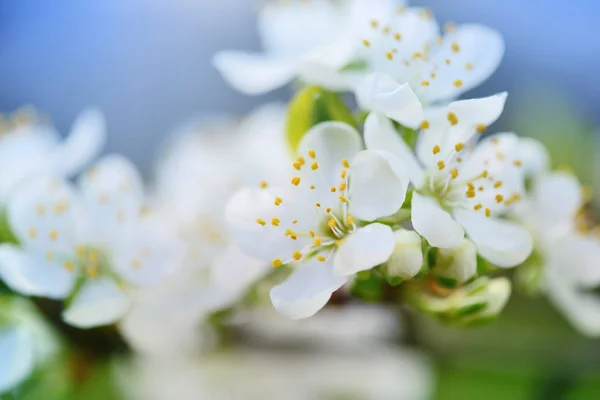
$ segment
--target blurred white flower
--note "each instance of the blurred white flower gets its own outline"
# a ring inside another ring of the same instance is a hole
[[[153,284],[168,272],[177,253],[175,242],[143,214],[143,189],[140,177],[134,166],[122,156],[113,155],[105,157],[81,176],[78,190],[66,181],[53,175],[34,178],[22,184],[9,201],[7,208],[8,221],[20,245],[4,244],[0,245],[0,271],[2,278],[10,288],[22,294],[63,299],[69,296],[63,317],[66,322],[81,327],[88,327],[112,323],[121,317],[130,306],[130,298],[127,292],[132,287]]]
[[[38,313],[34,306],[27,301],[16,297],[0,296],[0,394],[13,390],[26,380],[36,369],[52,358],[59,350],[59,345],[57,339]]]
[[[258,13],[258,29],[264,52],[260,53],[241,51],[221,51],[214,56],[213,63],[228,83],[235,88],[247,94],[261,94],[283,86],[296,78],[301,78],[305,70],[313,76],[311,60],[316,58],[327,65],[343,64],[350,57],[351,43],[349,35],[358,33],[357,28],[371,19],[385,16],[403,2],[392,0],[352,0],[341,2],[329,0],[306,0],[276,1],[270,0],[264,3]],[[328,68],[319,66],[321,72],[331,75]]]
[[[454,249],[462,243],[465,232],[483,258],[501,267],[512,267],[524,261],[532,251],[532,241],[526,230],[517,223],[497,218],[520,199],[523,192],[524,179],[519,150],[519,139],[512,133],[501,133],[477,143],[481,131],[498,118],[502,111],[506,97],[505,93],[485,98],[453,102],[443,109],[436,110],[421,132],[416,147],[417,159],[388,119],[381,114],[371,113],[367,119],[365,127],[365,141],[368,149],[380,149],[390,151],[406,164],[414,190],[411,203],[412,225],[432,246],[447,249]]]
[[[233,245],[224,221],[224,206],[230,196],[244,185],[257,185],[281,182],[291,160],[284,138],[285,107],[275,104],[270,104],[259,108],[241,121],[230,118],[196,121],[183,127],[167,144],[157,165],[153,204],[163,223],[175,232],[185,250],[181,267],[158,285],[136,293],[134,305],[119,327],[130,344],[139,352],[145,354],[191,354],[212,344],[210,331],[204,322],[211,313],[230,306],[241,299],[255,282],[271,270],[270,263],[254,259],[244,254]],[[175,334],[179,340],[173,340]]]
[[[400,229],[394,233],[395,237],[395,248],[390,258],[385,265],[385,270],[389,277],[399,277],[405,279],[411,279],[419,272],[423,264],[422,238],[416,232],[404,229]]]
[[[298,265],[288,280],[272,289],[271,296],[275,308],[291,318],[305,318],[312,315],[325,305],[332,293],[344,284],[349,277],[357,272],[370,269],[386,261],[394,250],[394,236],[391,227],[378,223],[368,223],[397,211],[403,204],[408,184],[408,177],[403,165],[384,151],[361,151],[362,143],[359,133],[352,126],[337,122],[327,122],[314,126],[303,138],[299,147],[299,156],[293,165],[295,175],[287,186],[247,188],[237,193],[227,204],[226,217],[234,238],[241,250],[257,258],[271,261],[275,268],[289,263]]]
[[[576,218],[583,204],[583,190],[575,176],[566,172],[553,172],[543,171],[533,177],[533,187],[529,197],[516,210],[519,217],[531,231],[536,241],[537,250],[535,256],[540,258],[542,279],[542,288],[548,297],[565,316],[577,330],[589,336],[600,336],[600,298],[591,291],[600,284],[600,241],[591,234],[579,232],[576,226]],[[541,158],[535,156],[533,160]]]
[[[58,133],[51,127],[39,122],[24,124],[2,133],[0,137],[0,162],[5,172],[0,177],[0,202],[5,203],[10,195],[15,191],[20,183],[33,176],[41,174],[55,173],[60,176],[69,177],[77,173],[96,157],[102,148],[106,137],[104,116],[96,109],[87,109],[80,113],[73,124],[70,132],[66,139],[61,140]]]

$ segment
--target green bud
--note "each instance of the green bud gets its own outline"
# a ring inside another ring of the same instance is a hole
[[[288,143],[294,155],[302,138],[308,130],[319,123],[327,121],[338,121],[347,123],[357,128],[358,124],[352,113],[336,93],[330,92],[316,86],[308,86],[301,90],[291,101],[289,105],[288,110],[286,134]]]

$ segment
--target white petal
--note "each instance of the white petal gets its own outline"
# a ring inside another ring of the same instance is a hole
[[[358,86],[356,90],[357,101],[362,109],[381,113],[405,126],[415,129],[420,125],[423,120],[423,110],[420,102],[417,96],[413,91],[408,83],[400,84],[387,74],[377,73],[373,73],[364,78]]]
[[[286,281],[272,288],[270,296],[275,309],[287,317],[293,319],[300,319],[307,318],[313,315],[326,305],[330,298],[332,293],[338,289],[346,282],[346,278],[332,275],[331,262],[320,262],[314,259],[298,266]]]
[[[502,58],[504,51],[504,44],[501,35],[496,31],[484,26],[476,24],[466,24],[460,26],[453,32],[446,35],[440,49],[431,60],[428,66],[431,70],[426,73],[436,71],[436,78],[431,80],[425,97],[430,102],[449,100],[477,86],[489,77],[497,68]],[[457,79],[463,83],[459,86],[455,85]],[[454,44],[458,45],[458,52],[453,48]],[[450,60],[450,64],[446,64],[446,60]],[[471,64],[469,69],[466,64]]]
[[[403,164],[391,154],[381,150],[367,150],[359,152],[353,160],[351,165],[350,208],[350,213],[355,217],[362,220],[369,221],[392,214],[399,210],[404,202],[409,182],[408,174]]]
[[[293,196],[283,196],[283,205],[279,206],[274,206],[275,196],[270,191],[277,191],[277,188],[267,190],[256,188],[249,188],[238,191],[226,204],[225,215],[229,230],[237,246],[244,252],[263,261],[269,262],[276,258],[284,260],[290,258],[294,251],[302,248],[310,241],[302,236],[293,241],[285,232],[287,228],[294,226],[294,230],[308,232],[309,229],[316,229],[309,224],[316,220],[313,209],[313,204],[295,203]],[[280,222],[279,226],[272,226],[271,218],[278,218]],[[262,226],[257,222],[258,218],[264,220],[266,224]],[[292,220],[299,220],[297,224],[292,224]]]
[[[350,62],[355,54],[355,47],[350,43],[338,42],[331,45],[320,47],[312,51],[298,63],[298,74],[299,78],[306,83],[319,86],[328,90],[337,92],[351,90],[362,77],[362,72],[351,72],[347,71],[341,72],[342,68]]]
[[[410,179],[414,186],[421,187],[424,181],[423,171],[412,152],[388,119],[378,113],[371,113],[367,118],[364,129],[365,135],[365,142],[368,149],[375,150],[383,150],[391,153],[397,157],[406,167]]]
[[[359,133],[356,129],[349,125],[341,122],[324,122],[315,126],[308,131],[302,139],[299,145],[298,154],[302,156],[306,159],[308,164],[313,162],[309,155],[309,150],[315,150],[320,173],[324,176],[328,184],[327,188],[337,185],[340,179],[339,177],[341,170],[345,168],[342,164],[343,159],[351,161],[354,157],[362,148],[362,141]]]
[[[34,366],[34,342],[29,332],[23,328],[10,327],[0,329],[0,394],[12,390],[29,377],[33,370]]]
[[[479,253],[483,258],[496,265],[504,268],[513,267],[525,261],[529,256],[533,248],[533,242],[531,237],[525,228],[516,223],[509,221],[486,217],[481,213],[474,212],[469,210],[457,210],[454,214],[457,219],[462,225],[470,238],[476,245]]]
[[[593,288],[600,285],[600,242],[593,236],[584,236],[578,233],[570,233],[559,235],[552,241],[545,243],[547,247],[545,256],[548,261],[548,267],[549,273],[559,274],[565,279],[575,282],[582,288]],[[550,271],[550,267],[556,269],[556,272]]]
[[[72,187],[64,180],[51,176],[41,176],[37,178],[33,178],[22,184],[10,199],[7,205],[7,219],[12,230],[22,246],[34,255],[44,257],[50,252],[56,255],[67,255],[72,253],[79,233],[77,224],[80,219],[81,204]]]
[[[441,208],[439,204],[433,199],[415,192],[412,198],[412,223],[415,230],[428,241],[431,246],[443,248],[455,248],[460,244],[464,236],[464,232],[461,226],[453,218],[448,212]]]
[[[373,223],[359,229],[345,238],[343,244],[339,247],[335,253],[333,263],[333,273],[337,276],[347,276],[361,271],[368,270],[388,260],[393,252],[395,244],[395,238],[392,229],[388,226],[378,223]]]
[[[550,154],[544,145],[539,141],[535,139],[521,136],[518,150],[519,154],[519,158],[523,163],[523,167],[528,174],[534,175],[538,175],[549,170],[551,166]]]
[[[249,95],[256,95],[268,92],[283,86],[291,81],[295,72],[295,61],[288,59],[279,59],[266,55],[236,51],[221,51],[214,56],[212,61],[215,68],[217,68],[229,85],[242,92]]]
[[[387,271],[390,276],[398,276],[405,279],[410,279],[416,275],[421,269],[423,262],[422,239],[416,232],[403,229],[394,232],[395,240],[395,247],[393,253],[387,263]]]
[[[235,246],[231,246],[216,257],[211,267],[211,283],[221,290],[235,293],[237,297],[242,296],[249,287],[273,268],[267,263],[248,256],[242,252]]]
[[[339,9],[338,5],[327,1],[293,2],[265,2],[259,10],[257,26],[262,44],[266,51],[271,54],[299,58],[316,48],[326,45],[336,40],[345,33],[340,29],[343,16]]]
[[[132,162],[122,156],[113,154],[104,157],[82,174],[78,182],[83,196],[87,204],[87,209],[94,222],[94,230],[98,237],[109,239],[115,236],[115,232],[123,232],[126,226],[130,228],[135,225],[139,217],[143,199],[143,185],[140,174]]]
[[[556,172],[540,176],[535,182],[533,190],[532,199],[534,206],[533,212],[536,229],[543,234],[552,234],[552,230],[564,228],[567,229],[571,227],[578,212],[583,203],[583,190],[578,180],[573,174],[566,172]]]
[[[38,296],[59,299],[65,298],[71,291],[75,282],[76,275],[69,271],[61,264],[47,262],[43,255],[38,257],[32,254],[28,254],[24,250],[12,245],[6,244],[0,245],[0,276],[6,285],[13,290],[19,293],[30,296]]]
[[[86,109],[77,116],[69,135],[53,154],[54,160],[55,170],[58,174],[69,176],[78,172],[100,153],[106,141],[106,136],[105,119],[102,113],[96,109]]]
[[[131,301],[128,295],[123,292],[113,281],[107,278],[87,281],[79,290],[68,306],[63,312],[62,317],[65,322],[71,325],[81,328],[90,328],[98,326],[112,324],[124,316],[131,306]]]
[[[546,294],[553,304],[558,308],[573,327],[583,334],[590,337],[600,337],[600,298],[595,294],[584,290],[574,282],[564,276],[560,273],[548,273],[546,277]],[[548,271],[561,272],[551,266]]]

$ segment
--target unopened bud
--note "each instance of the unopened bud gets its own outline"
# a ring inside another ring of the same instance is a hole
[[[419,272],[423,263],[423,255],[421,245],[421,238],[416,232],[402,229],[395,233],[395,248],[386,266],[386,271],[389,277],[399,277],[405,279],[411,279]]]
[[[477,251],[475,245],[469,240],[464,237],[459,246],[453,249],[439,249],[434,270],[434,274],[439,277],[454,281],[457,285],[465,282],[475,275],[477,271]]]

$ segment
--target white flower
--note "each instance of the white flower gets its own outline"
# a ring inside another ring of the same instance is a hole
[[[370,28],[361,39],[355,39],[356,50],[352,61],[358,67],[352,68],[329,67],[334,70],[325,74],[326,66],[313,69],[315,73],[305,79],[337,90],[350,89],[355,91],[359,104],[363,109],[380,112],[411,128],[417,127],[422,117],[421,106],[428,108],[433,105],[450,101],[478,85],[490,76],[500,63],[504,50],[503,40],[496,31],[478,24],[467,24],[456,27],[448,25],[444,37],[440,36],[439,27],[428,9],[418,8],[407,8],[387,15],[382,19],[362,20],[362,24],[355,24],[361,33],[368,23]]]
[[[139,175],[131,163],[120,156],[112,155],[104,158],[81,176],[78,191],[64,180],[52,175],[35,178],[23,183],[8,203],[7,212],[8,222],[21,245],[4,244],[0,246],[0,271],[2,278],[10,288],[25,295],[50,297],[60,299],[70,296],[63,317],[70,324],[86,327],[111,323],[121,317],[131,305],[127,290],[132,287],[154,283],[172,267],[170,260],[176,256],[175,244],[143,216],[143,190]]]
[[[386,264],[386,271],[389,276],[396,277],[400,277],[404,279],[411,279],[419,272],[423,264],[422,239],[416,232],[402,229],[395,232],[395,248],[390,258]]]
[[[470,240],[463,238],[461,243],[455,249],[439,249],[437,256],[435,268],[434,272],[436,276],[452,279],[459,283],[464,283],[477,273],[477,250],[474,244]]]
[[[25,300],[21,298],[1,296],[0,301],[0,394],[13,390],[26,380],[34,371],[38,367],[49,360],[58,350],[58,340],[38,314],[34,306]]]
[[[537,250],[536,255],[541,258],[543,283],[543,290],[553,303],[558,307],[575,328],[589,336],[600,336],[600,298],[589,291],[600,284],[600,241],[591,235],[579,232],[576,226],[576,218],[583,204],[583,191],[577,179],[571,173],[543,171],[534,176],[533,188],[530,195],[516,211],[523,222],[531,231],[536,241]],[[545,151],[536,153],[543,157]],[[534,156],[534,160],[543,158]]]
[[[395,213],[403,204],[408,184],[404,167],[399,161],[383,151],[363,151],[359,133],[349,125],[336,122],[326,122],[313,127],[303,138],[299,147],[299,158],[292,164],[296,170],[289,186],[245,189],[236,194],[227,205],[226,215],[232,234],[241,250],[256,258],[270,260],[275,267],[285,264],[296,264],[297,268],[286,282],[272,289],[271,298],[276,309],[292,318],[304,318],[312,315],[325,305],[332,293],[345,283],[348,277],[359,271],[370,269],[388,260],[394,249],[394,235],[390,227],[371,221]]]
[[[33,176],[45,173],[55,173],[61,176],[71,176],[78,172],[90,162],[99,152],[104,144],[106,134],[104,117],[98,110],[90,109],[82,111],[75,121],[69,134],[63,142],[53,128],[39,123],[22,126],[2,134],[0,138],[0,163],[5,171],[0,177],[0,202],[4,203],[22,181]]]
[[[384,149],[394,154],[406,164],[414,189],[411,210],[413,228],[435,247],[453,249],[462,243],[465,232],[483,258],[501,267],[511,267],[521,263],[528,257],[532,249],[532,241],[526,230],[518,224],[497,218],[508,208],[520,199],[523,189],[522,161],[518,157],[519,142],[515,134],[503,133],[476,143],[479,138],[477,132],[482,130],[498,118],[503,108],[506,95],[502,94],[486,98],[453,102],[444,109],[436,111],[430,121],[426,121],[420,134],[416,149],[417,159],[396,131],[389,120],[379,113],[372,113],[367,119],[365,127],[365,139],[368,149]]]
[[[136,292],[133,307],[120,324],[120,331],[135,350],[144,354],[161,355],[188,354],[196,352],[212,344],[210,331],[204,322],[211,313],[230,306],[240,300],[253,284],[271,269],[270,264],[245,255],[231,243],[223,217],[224,205],[235,191],[246,185],[272,184],[280,180],[291,160],[283,135],[285,111],[283,106],[271,104],[259,108],[241,121],[231,118],[194,121],[183,126],[169,142],[162,154],[157,167],[153,203],[165,228],[175,231],[185,250],[185,256],[177,271],[157,285]]]
[[[264,53],[257,53],[241,51],[220,51],[213,59],[213,63],[230,85],[247,94],[261,94],[280,87],[305,74],[326,74],[333,79],[337,79],[330,66],[345,64],[351,54],[349,32],[355,32],[360,23],[388,14],[400,2],[391,0],[354,0],[342,2],[327,0],[317,0],[309,1],[294,0],[290,1],[267,1],[259,11],[258,26],[259,35],[264,49]],[[318,65],[311,61],[317,58],[321,61]]]

